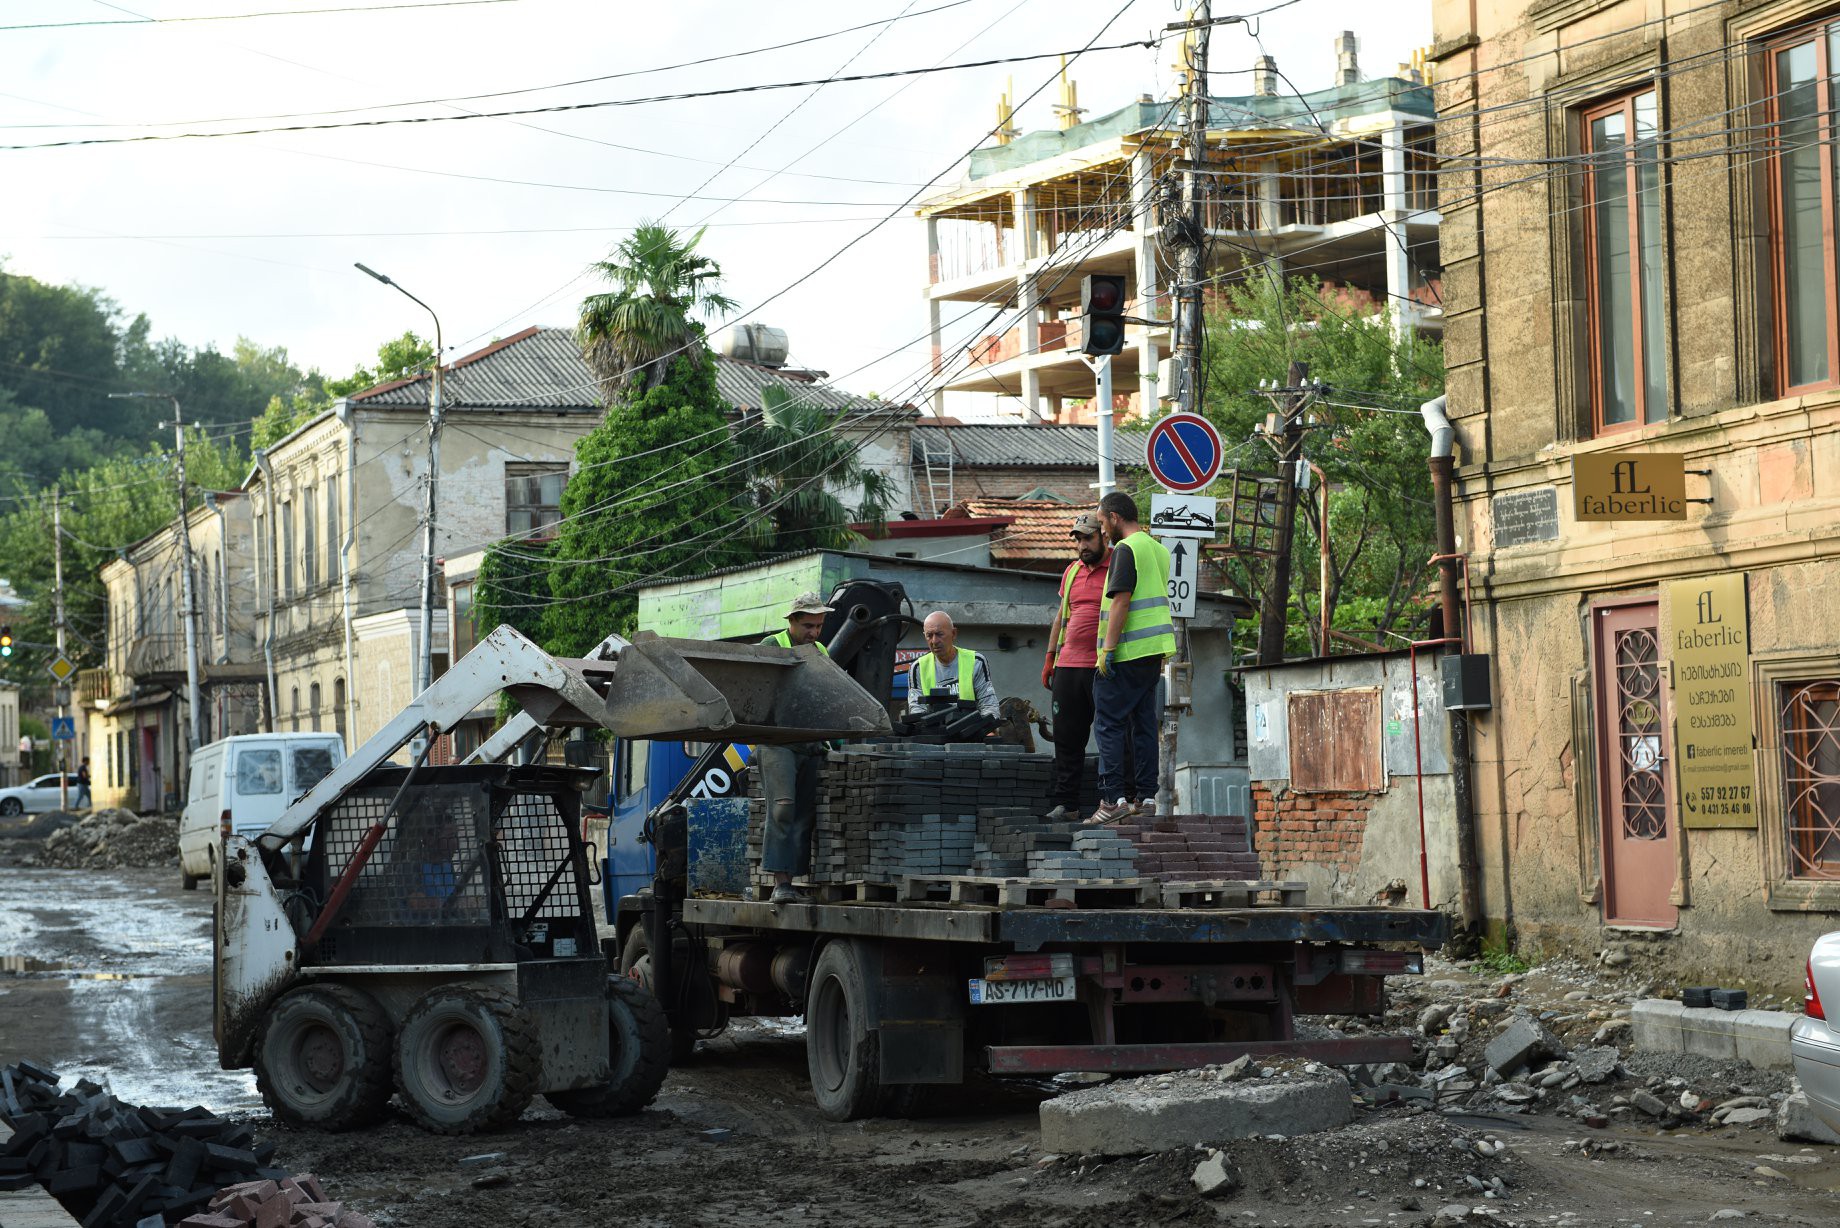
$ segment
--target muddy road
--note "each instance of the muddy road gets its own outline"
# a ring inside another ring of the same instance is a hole
[[[11,868],[0,871],[0,1063],[27,1057],[69,1076],[87,1075],[140,1103],[201,1103],[228,1115],[246,1115],[279,1145],[278,1163],[320,1176],[330,1193],[386,1224],[430,1228],[606,1224],[727,1228],[767,1224],[1086,1228],[1117,1224],[1452,1225],[1460,1220],[1524,1226],[1702,1224],[1718,1213],[1809,1227],[1840,1221],[1840,1149],[1785,1143],[1763,1128],[1660,1130],[1628,1120],[1599,1131],[1552,1115],[1440,1114],[1412,1104],[1358,1111],[1355,1125],[1324,1135],[1243,1141],[1227,1149],[1242,1184],[1228,1197],[1202,1200],[1189,1183],[1197,1153],[1106,1160],[1042,1155],[1035,1107],[1051,1088],[983,1081],[919,1104],[913,1118],[835,1125],[810,1105],[802,1033],[795,1023],[739,1027],[701,1047],[693,1063],[674,1072],[653,1109],[621,1122],[575,1122],[538,1103],[513,1130],[461,1139],[432,1138],[397,1117],[371,1131],[345,1136],[290,1130],[267,1120],[247,1073],[218,1070],[210,1030],[209,895],[181,892],[171,870],[87,872]]]

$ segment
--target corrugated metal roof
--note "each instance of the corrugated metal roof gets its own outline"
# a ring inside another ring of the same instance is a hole
[[[1067,467],[1090,468],[1097,464],[1097,426],[1073,425],[983,424],[942,426],[923,420],[917,422],[912,445],[915,465],[924,464],[924,449],[937,454],[949,446],[956,466],[973,467]],[[1114,464],[1122,468],[1143,468],[1147,432],[1128,430],[1115,431],[1113,448]]]
[[[569,329],[533,326],[455,361],[446,368],[443,390],[447,408],[532,409],[599,414],[602,410],[598,386]],[[805,374],[785,372],[715,355],[718,390],[722,398],[741,411],[758,411],[764,387],[782,386],[795,401],[850,413],[888,412],[889,404],[839,390]],[[428,375],[387,383],[353,395],[349,400],[364,407],[427,408],[430,383]]]

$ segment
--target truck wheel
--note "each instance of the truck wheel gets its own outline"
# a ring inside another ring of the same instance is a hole
[[[390,1027],[383,1009],[369,995],[345,985],[321,984],[292,990],[276,1002],[265,1018],[254,1057],[254,1075],[261,1096],[277,1118],[289,1124],[333,1132],[366,1126],[382,1116],[392,1093]]]
[[[657,1007],[669,1035],[670,1065],[677,1066],[686,1065],[695,1054],[697,1037],[693,1028],[672,1028],[661,1006],[652,995],[651,954],[648,934],[643,924],[634,925],[622,949],[620,964],[621,973],[640,984]]]
[[[608,1082],[600,1087],[546,1093],[546,1097],[557,1109],[578,1117],[612,1117],[637,1113],[653,1101],[667,1074],[671,1063],[671,1035],[662,1008],[648,990],[636,980],[610,976],[608,983],[610,1070]]]
[[[396,1084],[415,1123],[436,1134],[465,1134],[496,1128],[516,1120],[533,1098],[541,1078],[541,1047],[534,1022],[511,994],[488,986],[463,984],[433,989],[416,1001],[403,1020],[396,1044]]]
[[[880,1109],[879,1036],[866,1027],[868,993],[860,953],[854,942],[838,941],[826,945],[811,975],[806,1024],[808,1064],[814,1096],[821,1112],[831,1120],[846,1121],[874,1115]]]

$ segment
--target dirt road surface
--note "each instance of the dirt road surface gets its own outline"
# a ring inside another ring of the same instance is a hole
[[[330,1192],[386,1224],[423,1228],[539,1225],[730,1226],[754,1225],[1081,1228],[1128,1224],[1340,1225],[1686,1225],[1723,1217],[1812,1226],[1840,1222],[1840,1150],[1780,1142],[1765,1128],[1661,1132],[1629,1121],[1596,1131],[1564,1118],[1499,1114],[1442,1115],[1417,1105],[1358,1111],[1355,1125],[1326,1135],[1238,1142],[1226,1151],[1241,1186],[1222,1198],[1200,1199],[1189,1182],[1200,1152],[1121,1159],[1042,1155],[1035,1106],[1052,1089],[984,1081],[922,1105],[917,1118],[836,1125],[819,1118],[809,1100],[802,1035],[796,1023],[741,1027],[703,1046],[692,1064],[673,1073],[655,1107],[632,1120],[577,1123],[538,1103],[513,1130],[461,1139],[432,1138],[397,1118],[367,1133],[334,1136],[286,1129],[267,1120],[247,1073],[218,1070],[210,1033],[209,894],[181,892],[168,870],[88,872],[11,868],[0,873],[0,1063],[24,1058],[107,1082],[119,1095],[146,1103],[202,1103],[227,1115],[246,1114],[280,1147],[279,1163],[320,1176]]]

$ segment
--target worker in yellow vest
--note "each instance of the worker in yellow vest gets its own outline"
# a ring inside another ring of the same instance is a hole
[[[931,651],[915,661],[908,675],[908,709],[916,715],[930,707],[935,691],[948,690],[958,699],[975,700],[980,711],[994,719],[1000,716],[1000,706],[987,662],[973,650],[957,648],[957,631],[949,615],[942,611],[933,611],[923,621],[923,635]]]
[[[1136,813],[1128,798],[1155,798],[1158,776],[1158,692],[1164,658],[1175,654],[1176,645],[1168,598],[1169,551],[1141,529],[1134,499],[1115,491],[1100,500],[1100,524],[1114,546],[1106,580],[1107,603],[1099,620],[1097,676],[1094,681],[1094,719],[1099,749],[1100,803],[1087,823],[1114,823]],[[1124,780],[1126,746],[1131,752],[1134,781]]]
[[[761,869],[776,880],[770,898],[773,903],[794,903],[807,899],[793,886],[795,877],[809,878],[821,771],[828,743],[818,742],[756,747],[756,755],[766,810]],[[761,643],[791,648],[817,643],[819,650],[829,655],[818,639],[830,608],[815,591],[799,594],[786,613],[786,629],[762,639]]]

